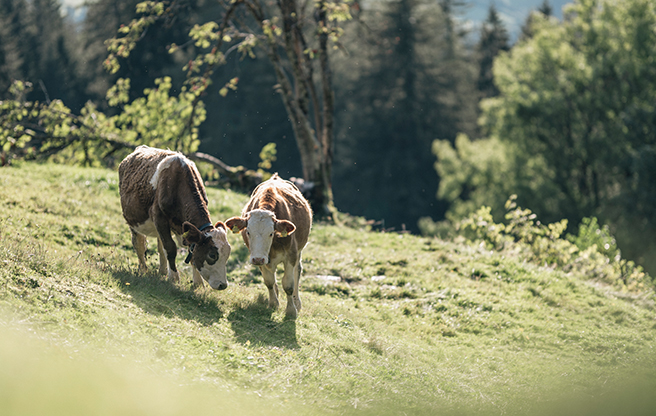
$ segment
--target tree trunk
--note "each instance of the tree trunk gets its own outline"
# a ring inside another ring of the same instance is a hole
[[[321,72],[321,78],[323,101],[322,126],[317,126],[317,129],[321,128],[322,162],[320,167],[322,182],[316,192],[321,194],[315,197],[321,202],[322,209],[326,210],[326,216],[335,210],[333,203],[332,184],[332,170],[334,143],[333,139],[334,135],[333,127],[334,115],[334,96],[332,82],[332,72],[330,66],[328,52],[328,30],[327,13],[325,7],[325,3],[323,0],[318,3],[318,10],[316,17],[319,34],[319,57]],[[315,111],[319,112],[318,107]]]
[[[321,217],[329,217],[334,210],[331,182],[331,172],[333,148],[333,114],[334,110],[331,73],[327,53],[328,34],[326,30],[327,20],[323,2],[319,4],[316,21],[319,28],[322,101],[320,105],[314,85],[312,64],[306,54],[307,46],[302,29],[302,17],[296,0],[278,0],[278,6],[282,14],[283,25],[282,30],[283,46],[291,67],[290,77],[286,72],[280,53],[279,45],[273,35],[268,38],[267,53],[275,72],[280,93],[292,126],[301,158],[306,195],[316,216]],[[250,9],[263,29],[265,22],[260,4]]]

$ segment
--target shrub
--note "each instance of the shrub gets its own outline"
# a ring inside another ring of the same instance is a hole
[[[557,266],[568,272],[578,273],[590,279],[596,279],[612,285],[619,289],[627,291],[641,291],[652,285],[649,277],[642,268],[631,261],[623,259],[607,226],[599,227],[597,218],[585,218],[579,228],[578,235],[562,237],[567,225],[566,219],[550,224],[541,224],[537,217],[531,210],[518,207],[516,203],[516,196],[512,195],[505,204],[507,212],[505,216],[506,224],[494,222],[490,207],[484,206],[458,223],[456,227],[459,233],[469,241],[482,242],[489,248],[501,251],[518,251],[531,262],[547,266]]]

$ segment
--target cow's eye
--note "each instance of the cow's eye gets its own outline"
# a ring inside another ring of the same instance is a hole
[[[209,259],[213,261],[219,260],[218,259],[218,254],[213,252],[210,252],[208,255]]]
[[[271,233],[270,236],[271,238],[273,235],[273,233]]]

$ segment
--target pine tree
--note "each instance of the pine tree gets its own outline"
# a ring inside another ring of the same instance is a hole
[[[19,0],[2,0],[0,3],[0,97],[6,93],[13,80],[23,78],[23,74],[22,70],[24,61],[20,47],[19,29],[23,26],[22,22],[23,18],[22,12],[26,9],[23,1]]]
[[[546,17],[553,16],[553,9],[548,0],[544,0],[540,7],[535,11],[532,12],[527,18],[524,24],[521,29],[521,33],[519,39],[521,41],[533,37],[533,30],[532,26],[535,18],[533,14],[538,13]]]
[[[31,4],[28,25],[30,35],[26,43],[28,49],[24,52],[25,60],[25,72],[28,78],[34,84],[33,98],[41,101],[48,101],[56,98],[61,99],[69,108],[76,109],[81,108],[85,100],[83,96],[80,96],[83,92],[78,83],[76,54],[71,47],[67,38],[72,33],[67,28],[67,24],[60,12],[60,4],[58,0],[34,0]]]
[[[494,83],[492,70],[494,59],[501,51],[506,51],[510,50],[508,33],[500,18],[495,6],[492,3],[489,8],[487,17],[482,26],[480,39],[477,48],[479,55],[479,63],[480,67],[477,86],[483,98],[496,96],[499,92]]]
[[[437,137],[455,139],[456,131],[475,128],[477,93],[469,85],[473,85],[473,68],[462,45],[462,33],[453,14],[459,2],[445,1],[444,7],[415,0],[397,0],[378,10],[369,10],[364,17],[371,32],[366,38],[368,45],[352,53],[357,56],[351,64],[364,68],[346,89],[348,93],[347,111],[342,111],[339,124],[346,127],[338,137],[335,196],[337,204],[341,209],[377,220],[384,220],[384,226],[417,230],[417,220],[423,216],[441,217],[444,209],[435,199],[438,179],[433,168],[434,159],[431,155],[431,143]]]
[[[86,100],[82,88],[83,81],[80,77],[80,59],[75,44],[75,34],[71,24],[64,19],[60,12],[60,3],[56,0],[34,0],[29,2],[22,0],[3,0],[0,4],[0,92],[5,93],[12,80],[20,80],[32,83],[33,89],[25,98],[29,100],[37,100],[45,102],[54,99],[62,99],[70,108],[79,109]]]

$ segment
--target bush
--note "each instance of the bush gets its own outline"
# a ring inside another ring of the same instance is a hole
[[[540,222],[532,211],[517,206],[514,195],[508,199],[505,205],[507,212],[505,216],[506,224],[494,222],[490,207],[484,206],[458,223],[456,227],[459,233],[468,240],[475,242],[483,242],[489,248],[501,251],[518,251],[532,262],[547,266],[557,266],[568,272],[578,273],[590,279],[600,280],[624,291],[640,291],[653,286],[649,277],[642,268],[631,261],[623,259],[607,226],[600,227],[596,218],[585,218],[579,227],[578,235],[562,236],[567,227],[567,220],[545,225]]]
[[[584,218],[579,226],[578,235],[568,235],[568,240],[575,244],[581,250],[585,250],[595,245],[597,250],[611,259],[615,259],[620,253],[615,239],[610,233],[609,227],[605,225],[601,228],[596,217]]]

